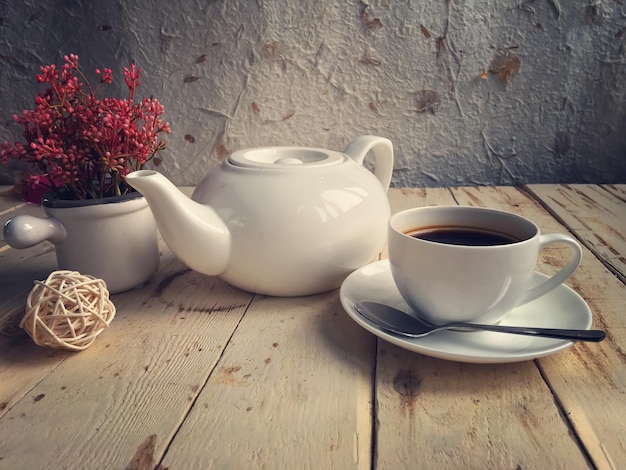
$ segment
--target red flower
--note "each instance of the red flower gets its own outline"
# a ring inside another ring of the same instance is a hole
[[[170,133],[169,124],[162,119],[164,109],[157,99],[145,98],[141,102],[134,103],[135,90],[141,85],[139,79],[142,71],[133,64],[124,69],[124,78],[129,91],[127,99],[109,98],[98,99],[96,95],[102,86],[112,83],[112,71],[107,68],[94,70],[100,81],[94,88],[78,66],[78,56],[72,54],[64,57],[65,62],[59,70],[54,64],[41,67],[36,81],[49,85],[46,91],[36,94],[34,110],[24,110],[21,115],[14,115],[12,119],[22,126],[24,143],[4,141],[0,150],[0,159],[4,163],[14,160],[26,163],[30,171],[24,175],[20,184],[24,188],[47,187],[58,197],[65,199],[79,199],[98,198],[122,194],[131,190],[124,182],[125,175],[141,167],[167,146],[160,138],[161,133]]]

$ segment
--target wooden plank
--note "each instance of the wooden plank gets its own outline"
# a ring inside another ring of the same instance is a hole
[[[614,185],[602,187],[595,185],[581,185],[529,185],[528,190],[545,205],[547,209],[571,231],[586,246],[613,272],[624,282],[626,282],[626,185]]]
[[[372,431],[372,380],[375,345],[374,338],[356,325],[343,311],[336,290],[326,294],[296,298],[256,297],[241,322],[222,358],[162,462],[166,468],[370,468]]]
[[[31,248],[22,250],[14,249],[8,246],[0,248],[0,335],[12,334],[23,315],[25,303],[28,293],[33,287],[34,280],[45,280],[49,274],[57,268],[56,257],[52,245],[47,242]]]
[[[34,387],[43,380],[61,363],[71,355],[69,351],[53,350],[43,350],[35,345],[26,334],[16,324],[11,334],[3,333],[0,338],[0,419],[6,414],[21,400],[25,399],[32,391]],[[5,450],[0,442],[0,457],[4,457]]]
[[[411,208],[438,205],[456,205],[455,201],[449,190],[445,188],[390,188],[388,195],[392,213]]]
[[[379,340],[376,386],[376,411],[377,429],[376,468],[403,468],[410,462],[417,462],[416,467],[446,469],[471,468],[580,468],[585,466],[585,461],[554,403],[552,395],[533,362],[496,365],[478,365],[439,360],[410,352]],[[465,194],[458,191],[427,193],[435,197],[431,202],[438,205],[479,204],[486,195],[493,195],[489,205],[500,206],[508,203],[525,204],[525,197],[503,197],[492,188],[478,188]],[[401,198],[394,206],[394,212],[409,207]]]
[[[67,353],[49,350],[44,356],[34,345],[26,334],[19,328],[19,324],[24,315],[26,298],[33,285],[34,280],[44,280],[56,267],[56,259],[51,244],[43,244],[26,250],[17,250],[7,246],[0,248],[0,417],[8,411],[11,407],[67,357]]]
[[[609,331],[609,339],[598,345],[578,345],[560,354],[534,362],[493,366],[460,364],[412,354],[380,340],[377,353],[375,337],[356,326],[342,310],[336,291],[316,296],[288,299],[256,296],[242,319],[252,296],[216,280],[190,272],[167,252],[159,274],[146,288],[114,297],[119,313],[112,325],[90,349],[79,354],[48,351],[14,335],[0,345],[0,466],[10,468],[62,467],[67,468],[153,468],[161,463],[170,468],[315,467],[398,468],[413,464],[425,468],[585,468],[589,464],[576,444],[579,437],[595,468],[614,468],[626,458],[625,430],[618,417],[624,414],[626,387],[624,356],[626,333],[621,311],[625,298],[624,286],[588,253],[569,284],[583,295],[596,315],[595,322]],[[456,203],[509,207],[537,221],[545,232],[566,230],[522,191],[514,188],[457,188],[450,190],[390,190],[394,210],[415,205]],[[544,273],[556,270],[563,253],[550,249],[539,266]],[[375,391],[375,410],[370,402]],[[570,424],[576,435],[568,435]]]
[[[1,214],[13,207],[24,204],[26,204],[16,192],[14,191],[13,186],[0,185],[0,214]]]
[[[594,315],[594,326],[607,331],[607,339],[601,343],[579,343],[564,352],[536,361],[557,402],[563,409],[563,414],[574,430],[596,468],[617,468],[620,463],[626,461],[626,421],[615,418],[626,414],[626,404],[623,398],[626,394],[626,319],[623,314],[623,307],[626,303],[626,287],[608,269],[584,247],[582,264],[567,283],[581,295],[589,305]],[[527,217],[536,222],[544,233],[558,232],[567,233],[567,229],[546,211],[538,202],[526,197],[523,191],[515,188],[459,188],[453,191],[458,201],[462,203],[507,209]],[[539,271],[551,274],[557,270],[567,252],[567,248],[549,247],[544,253],[538,267]],[[588,204],[588,211],[596,211],[596,206],[583,196],[584,192],[580,197],[579,205]],[[555,194],[555,188],[544,187],[549,194]],[[560,210],[561,218],[567,219],[566,210]],[[550,454],[546,452],[539,451],[538,456]],[[567,207],[576,208],[576,202]],[[546,464],[536,465],[545,468]]]
[[[626,202],[626,184],[611,184],[607,185],[601,185],[601,187],[612,194],[616,197],[625,202]]]
[[[379,348],[379,361],[377,369],[377,431],[376,468],[407,468],[407,462],[419,462],[416,468],[456,469],[575,468],[586,468],[585,459],[553,401],[552,395],[532,362],[509,364],[487,365],[466,364],[429,358],[381,342]]]
[[[6,408],[0,428],[0,461],[3,468],[92,468],[149,468],[152,461],[158,461],[202,389],[251,300],[252,295],[233,288],[218,279],[197,274],[189,270],[175,259],[164,266],[155,278],[143,289],[116,295],[114,300],[119,310],[110,328],[88,349],[79,353],[65,354],[52,373],[48,374]],[[25,374],[25,369],[38,360],[44,362],[51,351],[25,342],[10,357],[0,354],[3,381]],[[20,352],[29,358],[22,364]],[[195,443],[202,448],[202,440]]]

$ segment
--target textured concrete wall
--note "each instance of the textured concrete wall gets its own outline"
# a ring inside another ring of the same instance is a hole
[[[175,1],[1,0],[0,5],[0,138],[18,137],[19,131],[10,121],[11,114],[31,105],[37,85],[32,78],[42,63],[61,63],[63,54],[77,52],[85,69],[109,66],[121,82],[121,68],[133,59],[143,70],[143,94],[160,98],[173,131],[160,169],[178,184],[192,184],[229,152],[251,146],[287,144],[342,149],[357,135],[368,133],[386,136],[394,142],[397,158],[394,185],[517,184],[531,182],[626,182],[626,3],[622,0],[350,0],[187,0]]]

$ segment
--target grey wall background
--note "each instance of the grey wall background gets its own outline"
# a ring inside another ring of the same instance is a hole
[[[133,59],[143,72],[142,95],[155,95],[164,105],[172,130],[160,170],[178,184],[192,184],[234,149],[266,145],[305,145],[341,150],[358,134],[375,134],[391,138],[397,151],[393,185],[442,186],[469,184],[515,184],[545,182],[626,182],[626,2],[619,0],[212,0],[178,1],[0,0],[0,140],[19,138],[19,128],[10,121],[12,114],[32,105],[35,92],[40,89],[33,77],[41,64],[61,63],[63,54],[77,53],[86,72],[105,65],[112,68],[118,84],[123,83],[122,68]]]

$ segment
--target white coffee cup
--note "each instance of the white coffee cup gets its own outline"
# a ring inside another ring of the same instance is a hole
[[[406,210],[393,215],[389,222],[389,258],[394,281],[401,295],[418,316],[431,323],[438,324],[456,321],[480,323],[497,323],[514,308],[538,298],[560,285],[578,268],[582,255],[580,245],[570,236],[563,234],[541,235],[539,227],[530,220],[515,214],[498,210],[466,206],[433,206]],[[571,249],[571,259],[558,273],[535,286],[531,286],[540,252],[547,244],[566,243]],[[462,238],[454,244],[441,241],[441,237],[449,237],[457,229],[462,231],[456,234]],[[502,245],[488,239],[494,234],[505,237]],[[421,233],[421,237],[439,239],[434,241],[412,236]],[[482,240],[487,246],[475,245]]]

